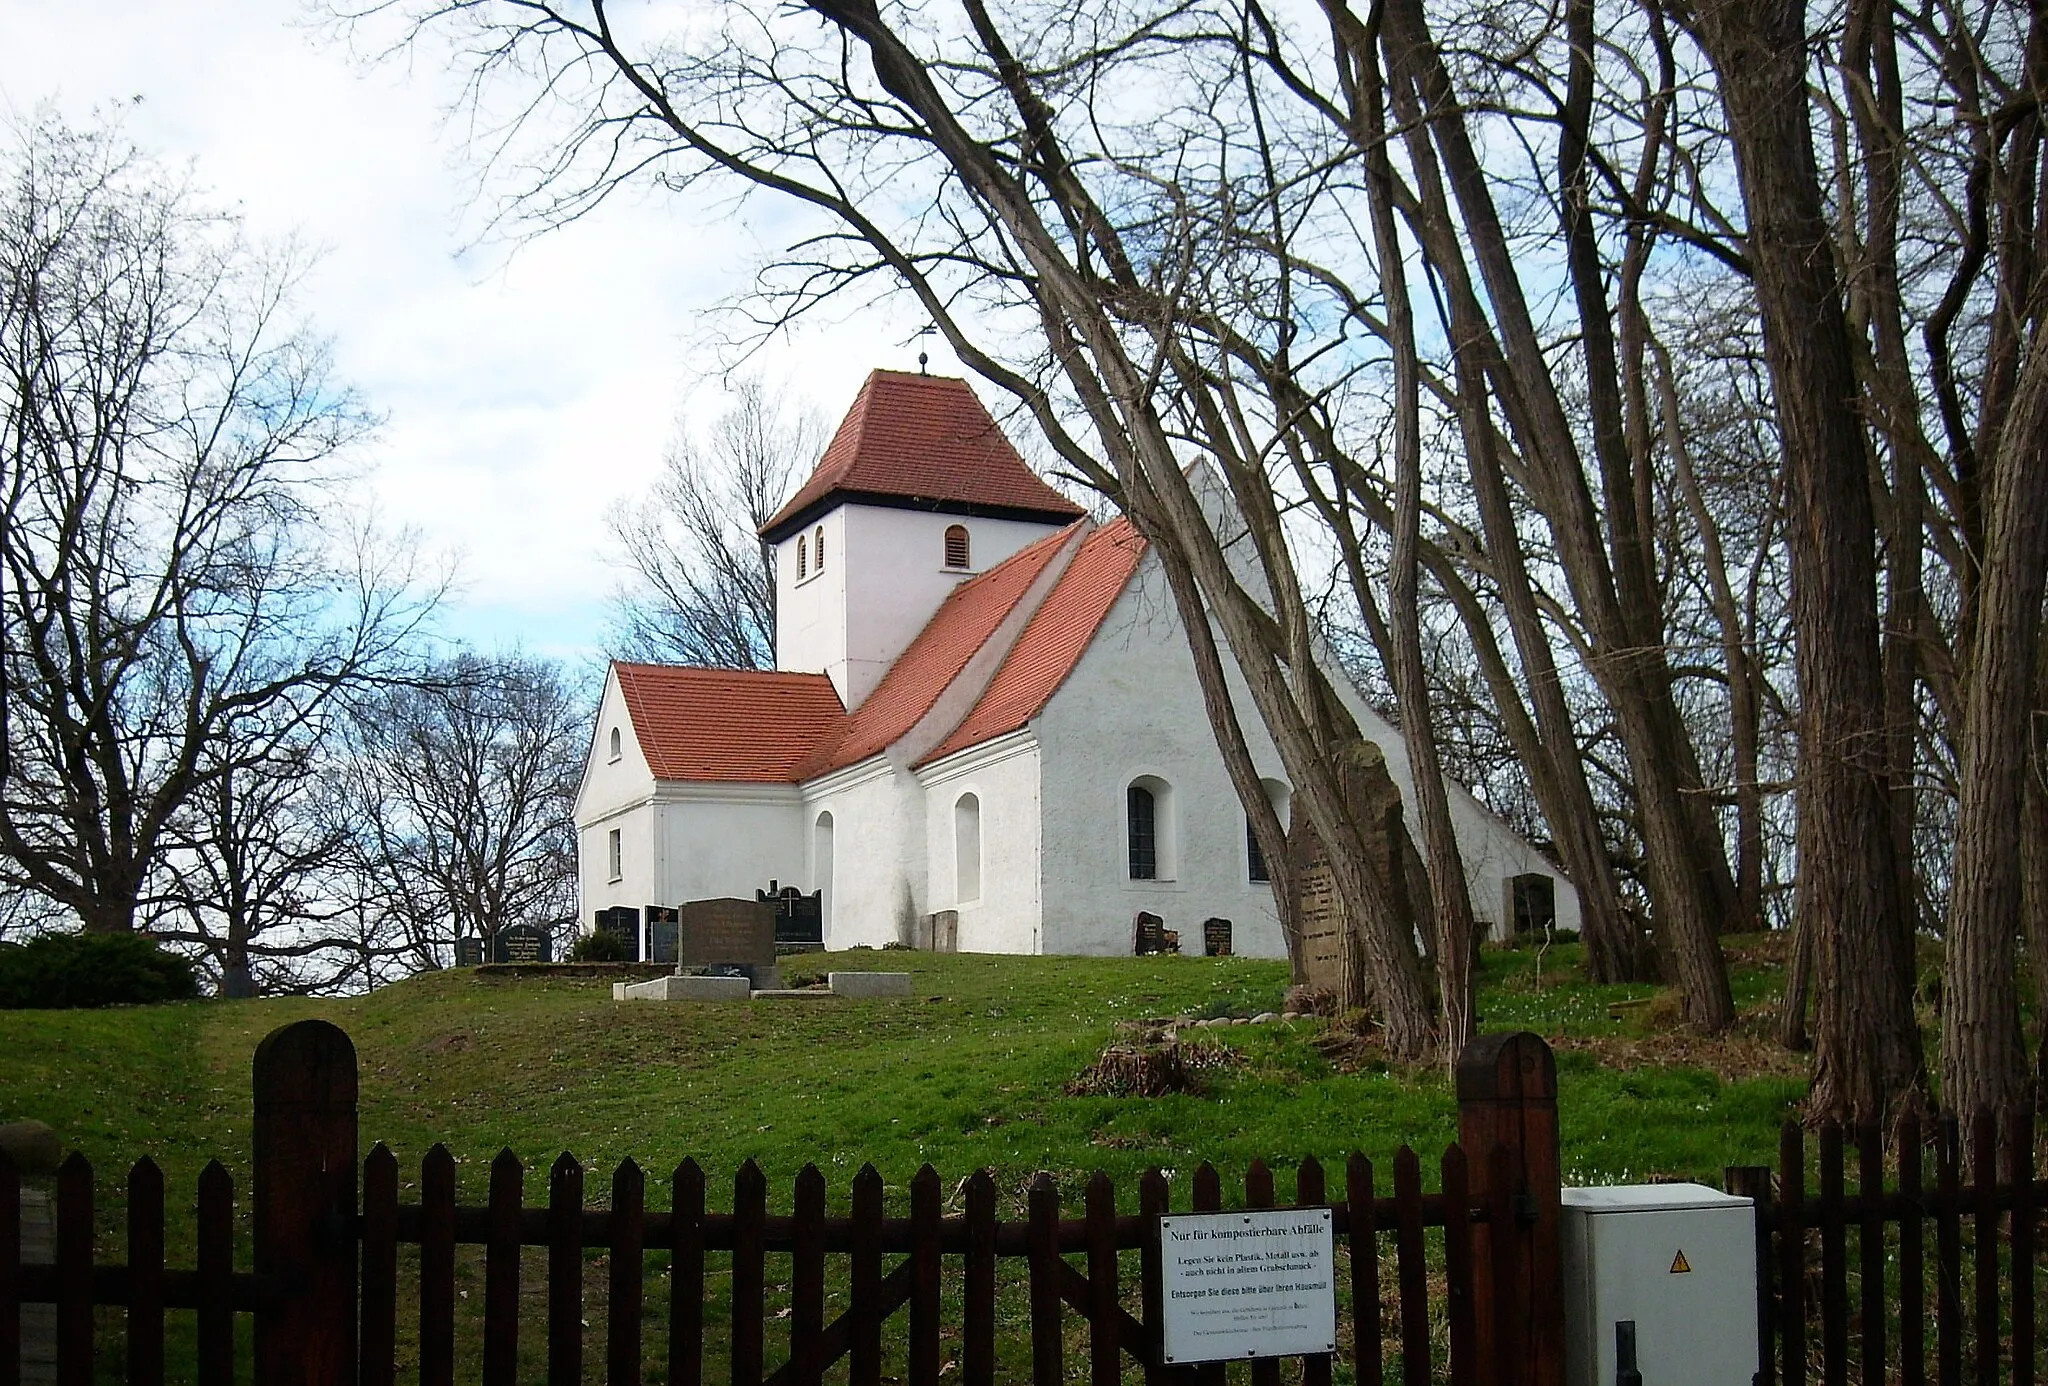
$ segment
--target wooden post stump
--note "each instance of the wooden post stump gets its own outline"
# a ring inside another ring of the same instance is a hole
[[[1488,1224],[1473,1227],[1473,1310],[1476,1356],[1483,1378],[1509,1386],[1561,1386],[1564,1375],[1564,1330],[1561,1292],[1560,1171],[1555,1060],[1549,1047],[1538,1035],[1525,1033],[1483,1035],[1466,1046],[1456,1072],[1461,1146],[1471,1162],[1470,1201],[1490,1209],[1506,1208],[1511,1214],[1504,1228],[1490,1215]],[[1510,1182],[1506,1190],[1493,1187],[1502,1176]],[[1504,1235],[1512,1245],[1497,1245]]]
[[[269,1386],[343,1386],[357,1377],[357,1066],[354,1045],[339,1027],[318,1020],[297,1022],[274,1031],[259,1045],[254,1059],[253,1202],[255,1272],[279,1290],[278,1302],[255,1315],[255,1378]]]

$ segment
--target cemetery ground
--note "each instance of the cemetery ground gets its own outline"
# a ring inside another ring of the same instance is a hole
[[[1205,1158],[1234,1186],[1253,1157],[1273,1165],[1284,1186],[1302,1155],[1338,1165],[1354,1148],[1384,1162],[1404,1143],[1431,1153],[1456,1137],[1451,1083],[1443,1071],[1389,1069],[1370,1042],[1319,1019],[1184,1030],[1183,1045],[1223,1051],[1198,1073],[1202,1091],[1147,1098],[1070,1093],[1097,1054],[1148,1018],[1248,1016],[1281,1010],[1285,964],[1231,957],[1041,958],[860,951],[786,959],[789,973],[868,968],[912,973],[908,1001],[613,1002],[610,976],[515,978],[458,970],[426,975],[354,999],[282,998],[77,1011],[0,1013],[0,1120],[46,1120],[110,1182],[143,1153],[162,1164],[176,1207],[213,1157],[241,1178],[248,1166],[250,1056],[263,1035],[287,1021],[325,1017],[349,1032],[360,1054],[362,1139],[390,1145],[410,1180],[436,1140],[456,1155],[463,1200],[483,1200],[489,1158],[508,1145],[528,1164],[530,1198],[544,1188],[544,1167],[566,1148],[589,1168],[591,1199],[601,1202],[613,1166],[630,1154],[657,1183],[687,1154],[704,1168],[721,1207],[739,1163],[756,1158],[781,1199],[806,1161],[825,1172],[835,1208],[863,1161],[884,1175],[893,1216],[918,1165],[930,1161],[950,1187],[985,1166],[1011,1199],[1042,1169],[1073,1199],[1096,1168],[1130,1191],[1148,1166],[1186,1174]],[[1576,978],[1577,947],[1483,951],[1482,1030],[1535,1030],[1557,1048],[1566,1183],[1607,1183],[1673,1177],[1717,1180],[1724,1165],[1770,1162],[1780,1123],[1804,1093],[1803,1061],[1769,1038],[1781,961],[1775,939],[1729,940],[1742,1022],[1725,1038],[1687,1036],[1656,986],[1591,986]],[[98,1218],[110,1230],[120,1226],[119,1188],[105,1189]]]
[[[584,1164],[586,1205],[603,1206],[617,1162],[630,1154],[647,1173],[649,1209],[666,1208],[668,1173],[687,1154],[705,1169],[711,1210],[731,1207],[733,1173],[750,1156],[765,1170],[770,1214],[789,1212],[793,1176],[809,1161],[825,1172],[830,1213],[845,1214],[854,1171],[871,1161],[885,1179],[888,1215],[905,1216],[911,1175],[930,1161],[956,1214],[969,1172],[987,1166],[997,1178],[1000,1218],[1020,1218],[1029,1179],[1050,1171],[1073,1217],[1089,1174],[1103,1169],[1132,1213],[1142,1170],[1169,1170],[1178,1210],[1200,1160],[1219,1166],[1226,1206],[1237,1203],[1250,1161],[1266,1159],[1284,1192],[1308,1154],[1335,1170],[1357,1149],[1386,1171],[1403,1143],[1422,1153],[1425,1184],[1436,1185],[1436,1154],[1456,1136],[1452,1085],[1444,1072],[1389,1069],[1368,1037],[1323,1020],[1234,1024],[1183,1031],[1183,1044],[1222,1056],[1195,1067],[1201,1090],[1154,1097],[1100,1096],[1073,1089],[1105,1046],[1142,1036],[1147,1019],[1249,1017],[1282,1009],[1284,963],[1232,958],[1027,958],[860,951],[785,959],[786,975],[864,968],[912,973],[908,1001],[613,1002],[611,975],[520,977],[457,970],[412,979],[360,998],[208,1001],[96,1011],[0,1012],[0,1120],[43,1119],[95,1165],[98,1256],[122,1259],[125,1170],[146,1153],[165,1170],[168,1264],[192,1265],[194,1189],[208,1159],[221,1159],[238,1186],[236,1263],[247,1267],[251,1055],[264,1034],[295,1019],[328,1018],[350,1033],[360,1055],[362,1141],[384,1141],[398,1156],[401,1202],[418,1200],[420,1159],[437,1140],[455,1155],[459,1201],[485,1203],[490,1159],[507,1145],[525,1161],[527,1206],[546,1202],[548,1165],[566,1148]],[[1727,939],[1742,1022],[1711,1041],[1679,1029],[1675,999],[1648,985],[1596,987],[1577,979],[1577,947],[1483,951],[1482,1030],[1535,1030],[1556,1049],[1566,1184],[1694,1178],[1718,1185],[1724,1165],[1771,1163],[1780,1124],[1804,1094],[1803,1060],[1773,1043],[1771,1007],[1782,979],[1781,939]],[[1018,1261],[1004,1261],[997,1333],[999,1381],[1025,1381],[1031,1356]],[[457,1374],[475,1377],[483,1283],[480,1255],[465,1251],[457,1266]],[[539,1379],[547,1279],[544,1251],[524,1254],[520,1379]],[[585,1363],[603,1361],[604,1254],[586,1252]],[[415,1353],[417,1281],[408,1252],[400,1260],[399,1354]],[[720,1375],[728,1309],[722,1290],[706,1285],[707,1368]],[[120,1311],[100,1310],[101,1379],[119,1379]],[[771,1257],[765,1314],[778,1321],[791,1312],[786,1257]],[[172,1315],[171,1377],[190,1376],[192,1317]],[[904,1380],[902,1323],[885,1329],[885,1380]],[[1068,1317],[1068,1363],[1087,1362],[1083,1323]],[[667,1253],[649,1252],[644,1269],[656,1304]],[[951,1355],[959,1306],[949,1280],[942,1320]],[[649,1333],[646,1380],[662,1379],[661,1333]],[[844,1307],[843,1267],[827,1281],[828,1314]],[[1429,1276],[1441,1301],[1441,1248],[1432,1243]],[[247,1373],[247,1324],[236,1344]]]

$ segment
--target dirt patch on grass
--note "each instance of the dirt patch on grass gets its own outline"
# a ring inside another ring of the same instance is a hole
[[[1606,1068],[1624,1072],[1653,1067],[1686,1067],[1712,1072],[1724,1081],[1777,1077],[1803,1079],[1807,1072],[1807,1056],[1785,1050],[1772,1034],[1773,1016],[1765,1007],[1741,1015],[1730,1031],[1710,1037],[1680,1027],[1624,1036],[1578,1037],[1555,1035],[1546,1038],[1555,1051],[1585,1052]]]

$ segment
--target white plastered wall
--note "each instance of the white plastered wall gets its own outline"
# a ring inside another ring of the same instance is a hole
[[[1036,740],[1027,729],[948,757],[918,773],[925,799],[924,844],[930,866],[931,910],[954,909],[959,912],[958,947],[961,952],[1038,953],[1042,913],[1040,759]],[[974,794],[979,803],[980,889],[964,900],[959,889],[955,807],[963,795]]]
[[[1134,914],[1148,910],[1180,933],[1182,951],[1200,953],[1202,920],[1217,916],[1233,921],[1233,950],[1241,955],[1279,957],[1286,953],[1270,886],[1250,880],[1244,816],[1210,731],[1190,656],[1157,560],[1148,554],[1069,677],[1031,727],[1039,747],[1044,808],[1042,833],[1043,953],[1116,954],[1132,951]],[[1141,776],[1170,785],[1171,805],[1161,810],[1162,867],[1172,879],[1131,881],[1125,818],[1127,786]],[[1278,759],[1253,716],[1244,717],[1246,736],[1262,777],[1284,782]]]
[[[897,774],[884,758],[876,757],[804,785],[802,819],[807,849],[806,890],[826,889],[828,906],[824,923],[826,947],[837,950],[859,945],[879,947],[893,941],[910,941],[916,916],[927,910],[922,790],[910,776]],[[816,823],[824,812],[832,815],[832,863],[829,883],[820,876],[816,853]]]
[[[596,912],[622,904],[638,908],[655,901],[654,811],[652,804],[655,782],[632,727],[615,674],[608,673],[574,810],[578,834],[579,932],[589,932]],[[621,878],[610,879],[608,837],[612,830],[621,832]],[[614,759],[609,751],[612,730],[620,732],[620,755]]]
[[[1468,892],[1475,918],[1490,926],[1492,938],[1505,939],[1512,935],[1511,878],[1521,874],[1541,874],[1553,880],[1557,928],[1577,930],[1582,922],[1576,891],[1555,864],[1462,785],[1445,780],[1453,827],[1465,869]],[[1326,648],[1318,655],[1363,735],[1382,749],[1390,776],[1401,790],[1408,831],[1419,837],[1411,768],[1403,737],[1365,699]],[[1260,594],[1266,590],[1248,535],[1223,482],[1204,463],[1191,470],[1190,481],[1224,544],[1232,569],[1249,590]],[[1257,714],[1232,667],[1233,694],[1249,737]]]
[[[653,874],[661,894],[645,902],[672,905],[709,898],[753,898],[773,882],[805,888],[806,865],[802,805],[795,785],[739,783],[669,784],[660,785],[655,798],[657,860]]]
[[[848,503],[835,508],[800,532],[812,543],[820,525],[825,530],[827,563],[800,582],[796,580],[796,534],[776,545],[777,615],[777,668],[787,671],[827,673],[849,711],[863,701],[961,580],[988,569],[1059,526],[1045,523],[960,516]],[[944,566],[944,531],[956,524],[968,529],[971,563],[964,569]]]

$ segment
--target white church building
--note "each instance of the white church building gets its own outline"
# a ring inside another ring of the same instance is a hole
[[[1138,912],[1154,913],[1198,952],[1205,919],[1229,919],[1235,953],[1284,956],[1275,900],[1205,716],[1193,666],[1159,562],[1126,521],[1098,525],[1030,471],[964,380],[876,370],[866,382],[809,480],[761,532],[773,550],[777,591],[776,669],[769,673],[616,663],[610,667],[576,804],[582,927],[634,925],[692,899],[755,896],[773,884],[821,894],[823,941],[832,949],[930,937],[927,917],[952,910],[960,952],[1128,954]],[[1475,911],[1502,934],[1511,929],[1517,878],[1548,877],[1560,928],[1578,927],[1577,898],[1549,860],[1464,790],[1450,791]],[[1380,744],[1395,782],[1413,799],[1400,735],[1333,669],[1363,734]],[[1290,786],[1256,716],[1243,726],[1284,823]]]

